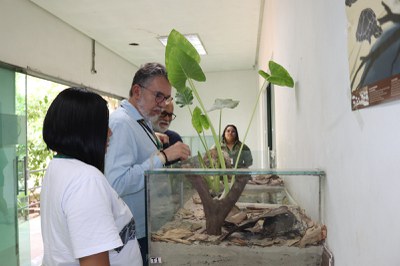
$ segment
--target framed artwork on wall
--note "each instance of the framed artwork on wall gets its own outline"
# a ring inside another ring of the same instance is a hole
[[[351,104],[352,110],[356,110],[394,100],[400,99],[400,2],[396,0],[386,0],[382,1],[368,0],[345,0],[348,23],[348,55],[350,74],[351,98]]]

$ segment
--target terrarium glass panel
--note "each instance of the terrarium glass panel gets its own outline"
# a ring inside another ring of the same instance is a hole
[[[320,265],[323,241],[326,237],[326,229],[320,219],[323,206],[321,184],[325,176],[323,171],[315,170],[244,170],[160,169],[146,172],[147,228],[149,243],[149,265],[157,264],[166,265],[304,265]],[[224,187],[224,181],[229,185]],[[230,188],[231,192],[225,192]]]

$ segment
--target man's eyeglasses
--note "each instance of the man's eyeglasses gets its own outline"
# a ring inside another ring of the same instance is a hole
[[[173,120],[177,117],[176,116],[174,113],[170,113],[165,111],[163,111],[160,115],[161,118],[165,118],[165,117],[169,116],[171,120]]]
[[[155,92],[140,84],[138,84],[140,87],[145,89],[151,92],[152,92],[155,97],[155,102],[158,104],[160,104],[164,102],[165,100],[165,104],[168,104],[172,102],[173,98],[170,96],[166,97],[163,93],[159,92]]]

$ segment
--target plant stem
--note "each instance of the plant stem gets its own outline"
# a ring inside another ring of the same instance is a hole
[[[221,127],[222,113],[222,109],[220,109],[219,125],[219,134],[218,135],[220,139],[221,137]],[[222,141],[222,139],[219,140]]]
[[[221,145],[219,141],[219,137],[217,136],[214,128],[212,124],[213,123],[209,123],[211,132],[212,132],[213,137],[216,148],[217,148],[218,158],[222,169],[226,169],[226,166],[224,157],[222,153]],[[211,122],[207,111],[201,99],[200,95],[199,95],[193,82],[191,79],[187,79],[192,89],[192,91],[198,101],[200,106],[204,113],[204,114],[208,120],[209,121]],[[229,192],[229,183],[228,178],[229,177],[225,176],[223,177],[224,183],[224,189]]]
[[[259,98],[260,100],[261,93],[263,90],[263,89],[267,82],[265,79],[264,82],[262,86],[259,91],[256,102],[253,109],[252,114],[250,118],[249,123],[246,130],[244,137],[242,141],[242,143],[238,153],[237,160],[236,160],[234,168],[236,169],[238,164],[241,153],[246,139],[248,133],[253,119],[254,117],[255,112],[258,106]],[[232,178],[232,183],[234,182],[234,178]]]

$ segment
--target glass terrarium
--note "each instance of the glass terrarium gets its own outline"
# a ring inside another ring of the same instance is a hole
[[[326,229],[321,218],[323,206],[322,183],[325,176],[324,172],[319,170],[233,169],[222,170],[214,169],[177,169],[168,168],[146,171],[146,196],[147,230],[149,242],[149,264],[174,265],[306,265],[320,265],[324,239],[326,238]]]

